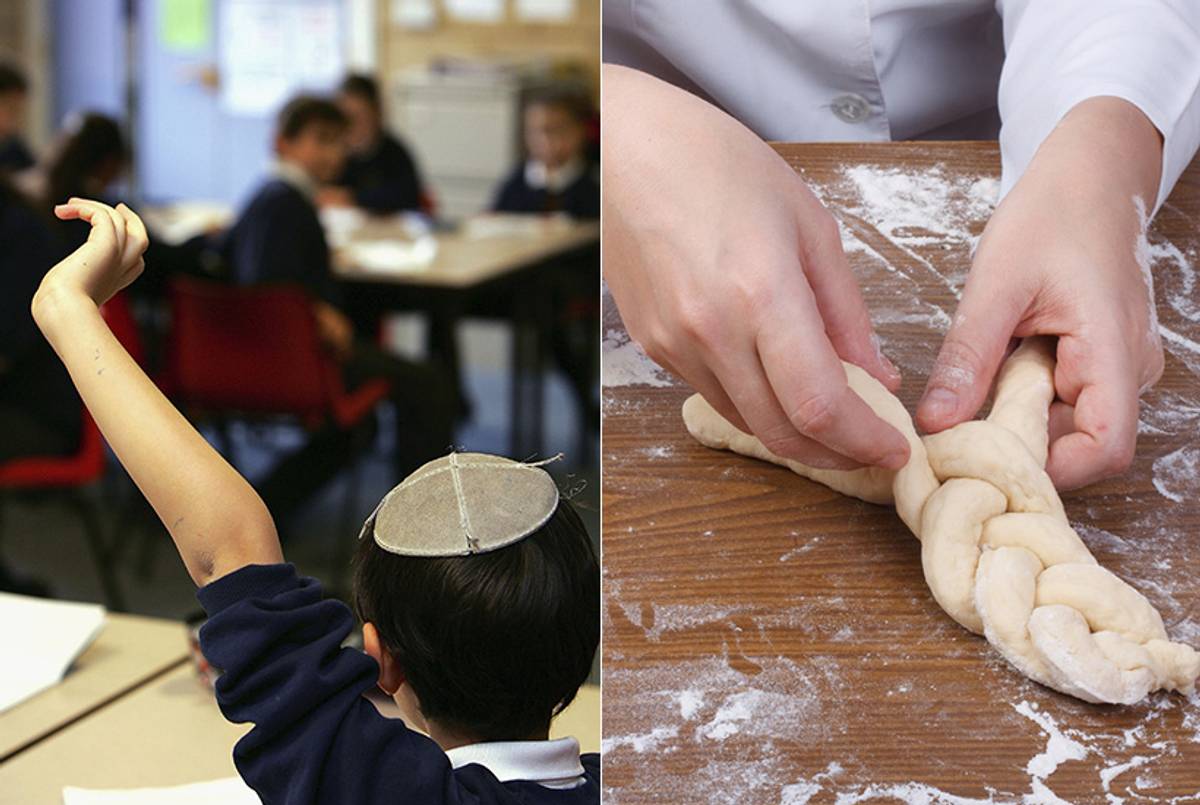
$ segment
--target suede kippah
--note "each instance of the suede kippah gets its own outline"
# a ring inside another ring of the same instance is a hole
[[[474,453],[453,453],[425,464],[385,495],[360,532],[360,540],[373,525],[375,543],[385,550],[398,555],[433,557],[466,555],[491,551],[511,544],[539,529],[553,514],[560,500],[557,486],[541,464],[528,464],[493,455]]]

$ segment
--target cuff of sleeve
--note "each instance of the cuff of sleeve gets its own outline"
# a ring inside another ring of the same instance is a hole
[[[239,602],[251,598],[269,598],[300,586],[300,580],[295,568],[291,563],[266,565],[247,565],[212,582],[197,591],[197,597],[201,605],[210,617]]]
[[[1000,137],[1002,168],[1000,198],[1004,197],[1018,181],[1041,144],[1067,113],[1077,104],[1094,97],[1117,97],[1140,109],[1163,136],[1162,169],[1154,206],[1155,213],[1169,195],[1179,177],[1187,167],[1200,144],[1200,105],[1195,97],[1182,113],[1174,114],[1135,88],[1117,83],[1096,83],[1056,92],[1054,98],[1040,103],[1034,99],[1025,106],[1026,111],[1005,120]]]

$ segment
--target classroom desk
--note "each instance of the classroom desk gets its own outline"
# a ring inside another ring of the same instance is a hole
[[[61,789],[68,785],[89,788],[123,788],[169,786],[236,775],[231,752],[235,743],[251,726],[231,724],[220,714],[211,691],[200,681],[190,663],[176,669],[113,704],[79,722],[0,767],[0,805],[48,805],[61,802]],[[552,737],[573,734],[580,738],[583,751],[598,751],[600,705],[598,688],[585,686],[576,702],[553,723]]]
[[[615,801],[720,803],[945,802],[950,795],[1000,803],[1052,791],[1067,802],[1200,801],[1200,697],[1158,694],[1133,707],[1090,706],[1030,682],[1006,664],[986,641],[957,626],[934,602],[922,577],[919,544],[890,509],[850,499],[775,466],[699,446],[686,434],[679,408],[690,392],[633,352],[611,299],[606,299],[603,407],[605,788]],[[905,375],[902,400],[914,410],[970,263],[971,239],[982,231],[994,197],[999,155],[994,143],[777,145],[840,219],[847,233],[847,252],[888,353]],[[1150,237],[1166,357],[1165,376],[1143,402],[1136,464],[1125,476],[1063,495],[1067,513],[1099,561],[1141,590],[1160,609],[1170,634],[1200,648],[1200,379],[1200,318],[1190,265],[1200,248],[1200,163],[1193,164],[1156,220]]]
[[[486,315],[499,315],[513,323],[510,401],[511,417],[510,456],[542,455],[543,369],[554,315],[553,286],[546,280],[562,272],[572,274],[589,288],[599,281],[599,226],[598,222],[558,221],[537,230],[486,237],[472,237],[463,230],[437,233],[438,250],[430,265],[418,271],[378,272],[356,265],[344,249],[335,251],[335,273],[343,282],[348,309],[365,318],[397,310],[421,310],[429,315],[430,350],[462,385],[455,331],[459,320],[484,306]],[[372,221],[353,237],[362,240],[403,238],[403,229],[397,221],[387,219]],[[588,433],[582,428],[576,454],[585,455]],[[576,393],[586,397],[586,389]]]
[[[50,734],[125,695],[130,691],[186,660],[188,655],[186,627],[177,622],[131,615],[109,613],[102,631],[67,673],[62,682],[0,714],[0,763]]]

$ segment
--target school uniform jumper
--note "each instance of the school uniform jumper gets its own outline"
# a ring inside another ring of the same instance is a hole
[[[345,603],[324,598],[318,581],[298,576],[292,564],[246,566],[200,589],[197,596],[210,617],[200,632],[201,647],[207,659],[224,672],[216,683],[217,702],[229,721],[255,725],[234,747],[233,758],[240,775],[267,805],[404,803],[431,805],[598,805],[600,761],[598,753],[579,755],[575,739],[485,743],[444,751],[432,740],[408,728],[400,719],[384,717],[363,694],[375,686],[379,671],[377,663],[362,651],[340,647],[355,622]]]

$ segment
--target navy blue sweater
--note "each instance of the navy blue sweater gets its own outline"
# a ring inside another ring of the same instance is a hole
[[[599,801],[599,755],[581,756],[587,784],[571,789],[553,789],[528,781],[499,782],[489,770],[475,763],[453,769],[444,751],[432,740],[407,728],[401,720],[384,717],[363,694],[376,685],[379,666],[365,653],[340,646],[354,625],[354,618],[343,602],[323,598],[318,581],[299,577],[291,564],[246,566],[202,588],[197,595],[210,617],[199,634],[205,658],[224,671],[216,686],[218,704],[229,721],[256,725],[235,745],[233,756],[240,775],[267,805],[311,803],[470,805],[597,805]]]
[[[421,182],[415,162],[402,143],[390,135],[385,133],[375,149],[368,155],[348,155],[342,174],[336,184],[349,187],[358,206],[373,212],[388,213],[403,210],[421,209]]]
[[[551,192],[544,188],[535,188],[528,184],[525,178],[525,169],[522,165],[517,167],[501,185],[492,204],[492,210],[499,212],[524,213],[564,213],[575,219],[598,219],[600,215],[600,185],[593,169],[586,170],[572,183],[558,192]]]
[[[330,252],[315,206],[305,195],[282,179],[274,178],[264,183],[245,208],[232,228],[224,234],[218,244],[218,249],[231,268],[233,277],[238,284],[291,283],[300,285],[316,296],[334,305],[340,304],[340,291],[332,273]]]

